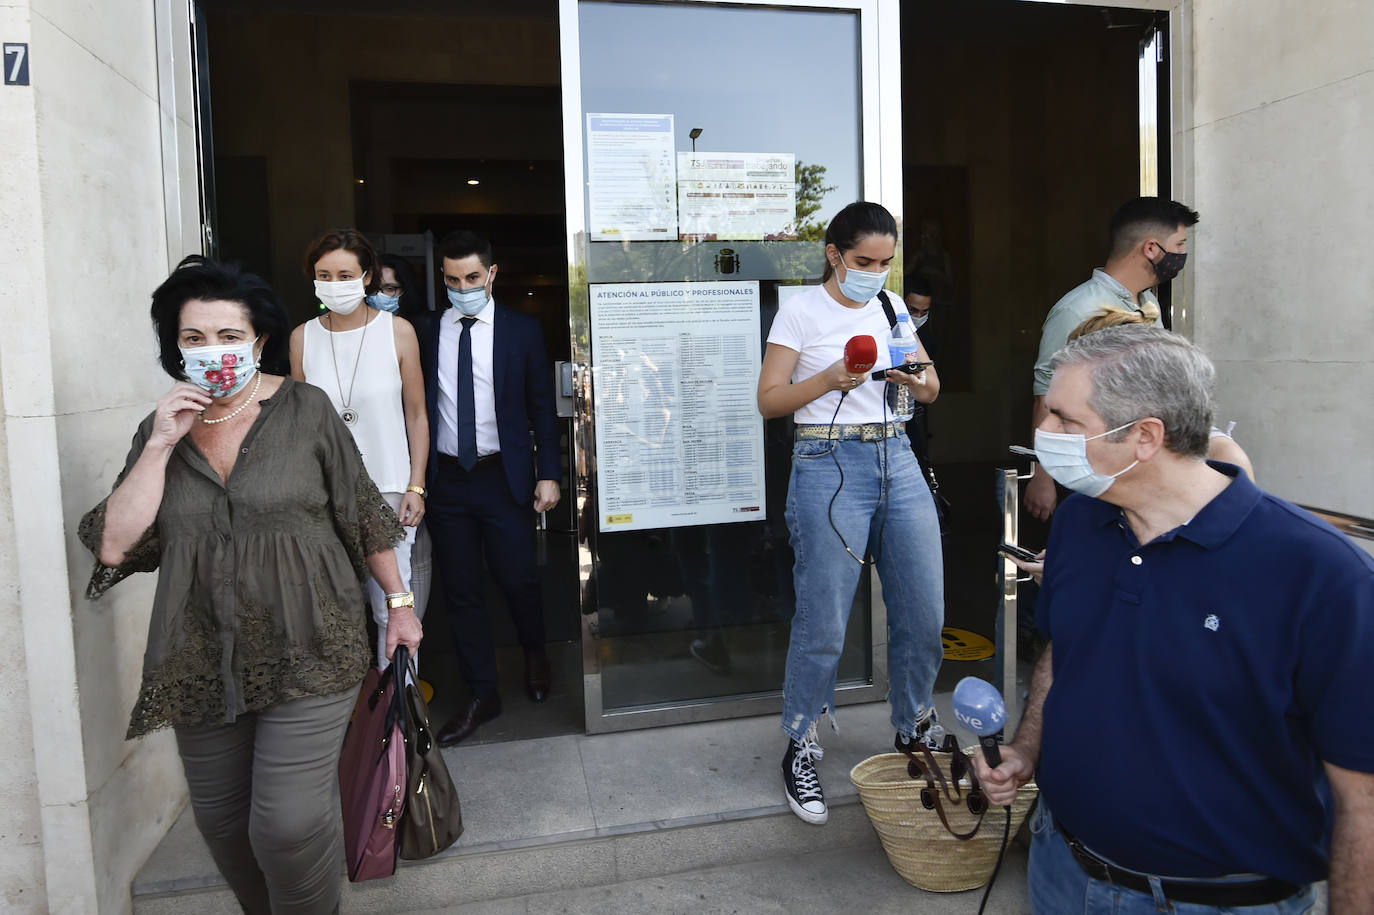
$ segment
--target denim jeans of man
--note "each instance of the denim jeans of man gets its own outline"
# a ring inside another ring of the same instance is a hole
[[[889,690],[893,727],[909,737],[931,706],[933,685],[942,658],[943,574],[941,543],[934,501],[904,434],[877,442],[804,440],[795,443],[786,514],[793,552],[796,599],[784,685],[783,730],[795,740],[801,739],[825,708],[833,709],[838,669],[850,613],[861,571],[861,563],[845,549],[845,544],[858,556],[874,555],[887,615]]]
[[[1319,893],[1317,885],[1310,885],[1294,896],[1276,904],[1233,908],[1167,901],[1156,884],[1154,895],[1123,888],[1089,877],[1073,856],[1061,833],[1055,828],[1052,816],[1042,798],[1032,820],[1032,839],[1028,876],[1029,893],[1033,915],[1160,915],[1304,915],[1315,910]]]

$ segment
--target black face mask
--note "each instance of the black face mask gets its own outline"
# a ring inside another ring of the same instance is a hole
[[[1162,249],[1162,257],[1156,262],[1152,260],[1151,264],[1159,283],[1169,282],[1177,276],[1185,266],[1187,256],[1187,252],[1170,252]]]

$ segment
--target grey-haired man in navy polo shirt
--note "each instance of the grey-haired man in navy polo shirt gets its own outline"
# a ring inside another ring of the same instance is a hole
[[[1232,465],[1206,461],[1214,370],[1206,356],[1181,336],[1139,324],[1088,334],[1058,352],[1035,445],[1041,467],[1075,493],[1054,514],[1036,625],[1051,640],[1036,668],[1025,716],[996,771],[977,761],[990,801],[1005,804],[1035,770],[1042,801],[1033,830],[1029,880],[1033,912],[1055,915],[1077,912],[1194,914],[1236,909],[1282,915],[1307,912],[1328,877],[1332,915],[1374,911],[1374,560],[1328,524],[1259,489]]]

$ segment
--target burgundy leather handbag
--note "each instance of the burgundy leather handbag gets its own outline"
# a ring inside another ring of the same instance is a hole
[[[372,667],[363,681],[344,742],[339,767],[347,868],[350,880],[356,882],[393,875],[400,847],[400,824],[406,801],[408,779],[405,740],[405,706],[397,681],[397,671],[407,670],[410,656],[405,646],[397,646],[390,665],[385,672]]]

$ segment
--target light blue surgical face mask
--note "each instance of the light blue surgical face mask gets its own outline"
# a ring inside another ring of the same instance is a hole
[[[863,271],[845,265],[846,269],[845,279],[838,281],[839,288],[842,294],[852,301],[866,303],[875,296],[883,287],[888,276],[889,270],[884,270],[879,273]]]
[[[389,296],[382,293],[366,296],[366,301],[368,305],[380,311],[385,311],[394,314],[398,313],[399,307],[400,296]]]
[[[1130,427],[1137,421],[1133,421],[1089,438],[1077,433],[1055,433],[1036,429],[1034,439],[1036,459],[1047,473],[1056,481],[1067,488],[1092,497],[1099,497],[1106,492],[1117,478],[1137,465],[1138,459],[1114,474],[1102,474],[1095,471],[1087,457],[1087,442]]]
[[[474,316],[481,312],[489,300],[486,283],[482,285],[465,290],[457,290],[451,287],[446,287],[447,295],[450,304],[466,316]],[[490,281],[490,269],[487,276]]]
[[[912,316],[912,321],[913,329],[918,329],[925,325],[929,318],[929,312],[920,316]]]

